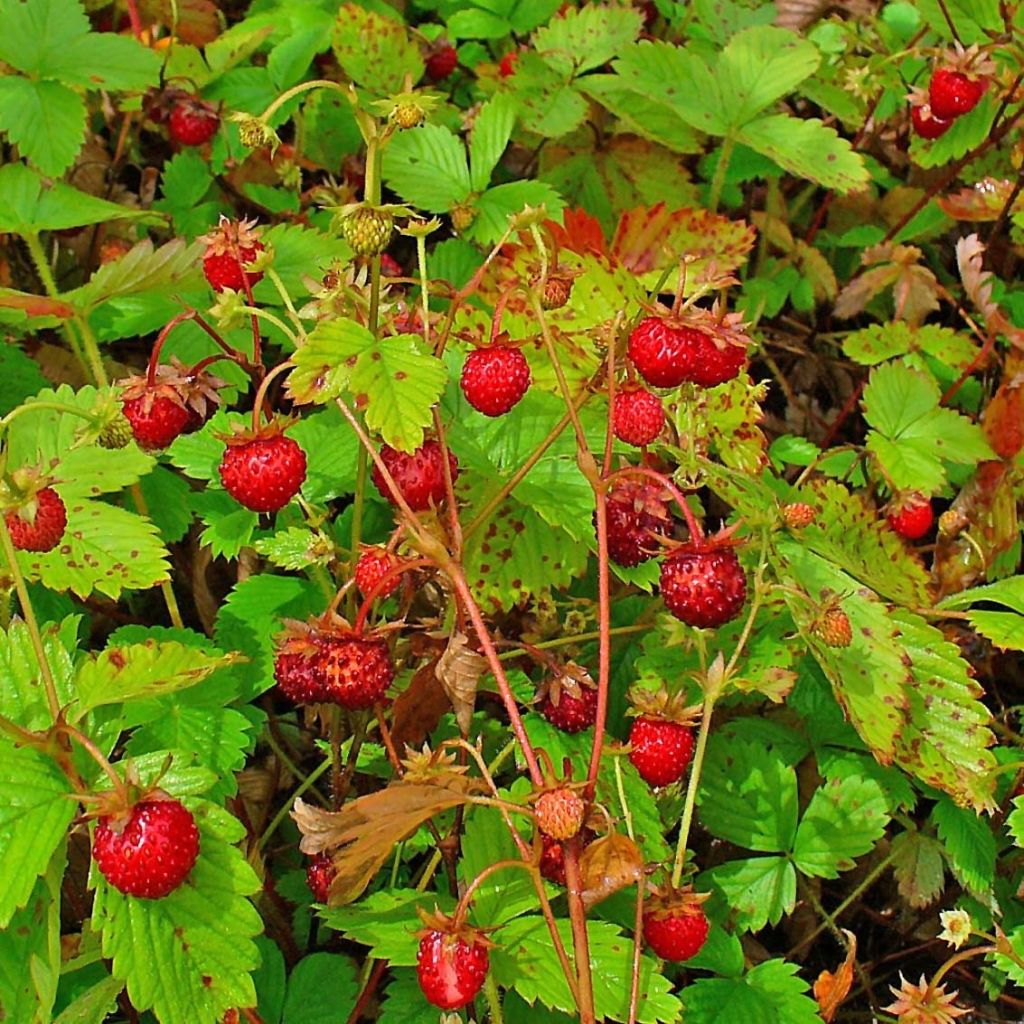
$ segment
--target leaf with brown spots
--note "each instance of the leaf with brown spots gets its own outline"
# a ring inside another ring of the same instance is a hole
[[[767,387],[764,383],[754,384],[746,373],[741,373],[736,379],[710,389],[698,389],[692,401],[688,402],[681,398],[673,402],[674,417],[680,437],[691,437],[698,450],[715,453],[727,467],[749,473],[757,473],[765,466],[767,441],[760,427],[763,417],[761,405],[767,395]]]
[[[460,729],[464,735],[469,732],[479,680],[487,668],[487,661],[483,656],[468,647],[468,639],[463,633],[454,633],[435,668],[437,678],[441,683],[453,707]]]
[[[414,83],[423,76],[424,64],[419,47],[413,39],[407,26],[396,16],[391,16],[350,3],[340,5],[332,35],[332,47],[339,64],[354,82],[376,94],[385,95],[395,94],[402,90],[407,74]]]
[[[337,812],[327,812],[296,799],[292,815],[303,835],[300,847],[308,855],[330,850],[337,873],[331,886],[329,903],[333,906],[349,903],[360,895],[392,853],[395,845],[410,835],[432,816],[471,801],[473,792],[483,787],[479,780],[448,772],[432,784],[396,782],[382,790],[357,798]]]
[[[835,974],[825,969],[820,974],[813,985],[813,994],[818,1003],[823,1021],[827,1024],[831,1024],[837,1011],[849,994],[852,985],[857,948],[857,936],[844,928],[842,931],[847,940],[847,954],[843,963],[839,965]]]
[[[986,177],[977,181],[974,185],[935,199],[936,204],[948,216],[955,220],[975,222],[991,222],[996,221],[1013,192],[1014,184],[1011,180]],[[1021,200],[1018,196],[1011,212],[1018,212],[1022,206]]]

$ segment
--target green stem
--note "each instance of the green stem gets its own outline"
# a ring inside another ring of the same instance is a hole
[[[177,599],[170,580],[164,580],[160,585],[163,598],[172,624],[175,628],[184,629],[184,625]],[[130,488],[132,499],[138,512],[147,519],[151,519],[147,505],[140,485],[137,481]]]
[[[294,792],[291,799],[283,805],[265,830],[258,843],[258,847],[262,849],[290,812],[296,799],[304,795],[331,767],[332,763],[331,759],[327,758],[308,776]]]
[[[350,88],[332,80],[311,80],[299,84],[287,90],[275,99],[260,115],[259,120],[269,123],[269,118],[289,100],[295,96],[314,89],[323,88],[334,90],[343,93],[347,99],[351,99]]]
[[[678,887],[680,883],[686,856],[688,839],[693,819],[696,797],[710,730],[710,726],[717,694],[710,694],[705,698],[694,758],[686,794],[675,859],[671,879],[673,887]]]
[[[735,144],[735,140],[731,135],[727,135],[724,139],[719,153],[719,157],[711,184],[707,206],[708,211],[716,214],[729,164]]]
[[[72,415],[94,422],[96,418],[93,414],[83,409],[59,402],[47,401],[34,401],[30,400],[18,406],[0,420],[0,432],[6,429],[15,418],[29,411],[50,410]]]
[[[293,330],[278,317],[265,310],[251,306],[241,306],[238,311],[266,321],[276,327],[287,336],[295,347],[299,347],[299,339]]]
[[[500,993],[493,973],[488,972],[484,984],[483,991],[488,1007],[489,1015],[491,1024],[504,1024],[502,1006]]]

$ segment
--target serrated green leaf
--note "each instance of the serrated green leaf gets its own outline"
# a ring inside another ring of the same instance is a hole
[[[517,106],[521,124],[525,130],[552,139],[567,135],[581,125],[587,114],[587,103],[577,90],[569,75],[559,71],[531,48],[518,53],[515,72],[506,85]]]
[[[447,33],[454,39],[498,39],[511,33],[511,25],[506,19],[488,11],[475,7],[455,10],[447,21]]]
[[[1018,847],[1024,847],[1024,797],[1014,797],[1012,804],[1013,809],[1007,817],[1006,823],[1009,832]]]
[[[996,860],[996,840],[987,820],[971,809],[956,806],[948,796],[942,796],[932,810],[931,818],[936,826],[938,836],[942,843],[951,868],[958,880],[976,896],[983,900],[990,896],[995,876]]]
[[[344,242],[320,231],[295,224],[278,224],[262,233],[261,239],[267,248],[273,251],[273,268],[293,301],[308,295],[308,281],[319,282],[324,272],[331,264],[348,258],[350,251]],[[268,277],[254,285],[254,297],[259,304],[282,306],[282,300],[272,280]]]
[[[52,1024],[103,1024],[116,1007],[117,998],[124,986],[118,979],[107,977],[91,987],[79,996],[54,1020]]]
[[[564,16],[552,20],[535,34],[533,40],[534,49],[550,64],[564,74],[578,74],[604,65],[618,54],[623,47],[634,42],[642,26],[640,10],[592,5],[580,9],[570,8]]]
[[[769,856],[730,861],[717,866],[699,877],[698,883],[704,891],[711,885],[721,891],[735,915],[734,926],[740,931],[759,931],[768,923],[775,925],[794,908],[796,902],[797,876],[793,865],[787,857]]]
[[[746,1024],[817,1024],[821,1020],[817,1003],[806,995],[808,985],[797,974],[797,965],[777,959],[758,964],[742,980],[700,979],[686,987],[683,993],[684,1012],[687,1024],[725,1024],[741,1020]]]
[[[60,82],[51,80],[32,80],[16,76],[0,77],[0,131],[6,132],[10,143],[17,146],[22,155],[48,176],[59,176],[74,162],[84,139],[86,127],[86,108],[83,98]]]
[[[517,848],[497,808],[473,807],[467,815],[462,858],[459,863],[459,871],[464,884],[468,884],[487,867],[500,861],[518,859]],[[473,923],[488,927],[501,924],[537,907],[536,891],[527,873],[520,869],[493,872],[475,891],[472,915]]]
[[[199,537],[203,545],[209,548],[214,558],[233,558],[238,556],[242,549],[250,544],[259,525],[258,514],[239,505],[232,497],[222,490],[209,489],[192,497],[192,504],[205,527]]]
[[[931,324],[915,327],[903,321],[891,321],[880,324],[873,324],[846,336],[843,341],[843,349],[847,356],[863,365],[874,366],[887,360],[919,351],[932,356],[948,366],[963,369],[972,362],[977,353],[977,346],[970,338],[947,327]]]
[[[404,132],[393,138],[384,155],[383,172],[385,183],[407,202],[433,213],[442,213],[468,198],[473,188],[465,151],[461,140],[445,127],[427,123],[413,132]]]
[[[158,83],[161,66],[160,55],[133,37],[107,32],[90,32],[49,53],[40,72],[46,77],[83,89],[131,90],[141,92]]]
[[[470,180],[472,190],[483,191],[487,187],[493,170],[507,147],[515,121],[515,108],[506,95],[500,93],[482,107],[474,122],[469,141]]]
[[[767,441],[759,425],[763,418],[762,403],[768,395],[767,385],[754,383],[743,373],[730,381],[710,389],[699,388],[692,401],[680,400],[674,404],[673,417],[683,436],[705,442],[727,467],[754,474],[764,465]]]
[[[307,474],[301,492],[304,498],[311,503],[320,503],[355,491],[358,453],[361,446],[357,436],[335,406],[304,416],[290,431],[290,436],[301,445],[307,456]]]
[[[975,604],[989,602],[1002,605],[1024,616],[1024,576],[1016,575],[993,583],[971,588],[949,596],[940,602],[938,607],[943,609],[958,610],[968,608]]]
[[[306,956],[295,965],[289,978],[281,1024],[346,1024],[361,990],[361,986],[355,966],[349,958],[338,954],[324,953],[313,953]]]
[[[308,335],[305,343],[298,348],[290,360],[294,366],[287,378],[288,393],[293,400],[300,403],[325,403],[339,397],[347,388],[355,361],[374,346],[374,335],[362,325],[348,318],[339,318],[318,324]]]
[[[48,382],[39,368],[39,364],[14,344],[8,343],[0,347],[0,415],[5,415],[28,398],[47,386]]]
[[[191,506],[192,490],[185,478],[158,464],[139,481],[148,515],[159,531],[163,541],[168,544],[180,541],[187,532],[192,521],[193,511]],[[138,511],[133,499],[135,495],[129,494],[132,508]]]
[[[112,974],[126,981],[131,1002],[140,1010],[152,1009],[162,1024],[216,1024],[230,1007],[255,1005],[256,997],[250,974],[260,960],[252,937],[264,931],[261,919],[247,897],[261,888],[257,876],[234,845],[245,833],[237,821],[207,802],[190,802],[200,833],[200,855],[190,875],[176,890],[160,900],[143,900],[123,895],[94,872],[97,884],[92,923],[101,934],[103,955],[112,959]]]
[[[80,3],[75,0],[39,0],[31,4],[21,3],[17,0],[4,0],[0,5],[0,19],[5,27],[0,43],[0,59],[24,72],[45,74],[49,61],[60,54],[63,49],[90,31],[90,24]]]
[[[308,159],[326,168],[339,167],[346,155],[357,152],[362,144],[362,140],[351,105],[346,98],[331,90],[320,90],[311,94],[303,109],[302,125],[303,153]]]
[[[650,787],[640,776],[628,759],[618,758],[618,771],[621,778],[621,790],[625,797],[625,807],[620,800],[615,769],[605,769],[599,774],[597,796],[604,806],[616,809],[617,816],[628,818],[631,824],[633,837],[643,852],[645,861],[650,863],[665,862],[671,854],[671,848],[666,840],[664,824],[661,820],[657,803]]]
[[[837,878],[840,871],[852,869],[856,859],[871,850],[884,833],[889,820],[886,795],[880,784],[872,778],[853,775],[829,780],[814,793],[797,829],[793,850],[793,862],[802,873],[816,877]]]
[[[485,191],[475,202],[476,217],[465,233],[466,237],[481,244],[494,244],[508,228],[510,218],[523,211],[526,207],[537,208],[544,207],[551,219],[558,220],[565,203],[553,187],[545,182],[534,180],[522,180],[498,185]]]
[[[795,771],[776,753],[754,743],[721,739],[714,735],[709,742],[698,795],[702,823],[713,834],[743,847],[761,852],[781,852],[790,850],[797,827],[797,783]]]
[[[943,891],[945,876],[942,845],[931,836],[915,830],[901,833],[894,838],[891,851],[894,875],[900,894],[910,906],[919,909],[926,907],[938,898]]]
[[[5,714],[22,727],[35,731],[49,726],[53,722],[40,676],[39,665],[27,624],[16,617],[5,632],[0,632],[0,704]],[[41,628],[43,646],[60,703],[65,705],[72,697],[73,658],[77,645],[78,617],[68,617],[62,624],[48,623]]]
[[[25,906],[38,877],[45,872],[76,811],[75,802],[70,798],[71,786],[67,778],[51,758],[32,748],[15,746],[5,735],[0,740],[0,844],[5,854],[5,869],[0,875],[0,929],[7,927],[15,911]]]
[[[411,969],[389,970],[392,978],[384,992],[384,997],[378,1024],[437,1024],[438,1015],[436,1009],[424,999],[415,971]],[[505,1012],[508,1024],[512,1023]],[[543,1020],[537,1024],[547,1024]]]
[[[257,540],[254,545],[255,550],[273,564],[285,569],[298,570],[327,561],[333,552],[333,544],[319,532],[313,532],[305,527],[292,527],[275,532],[272,536]]]
[[[998,96],[993,96],[991,91],[967,114],[953,119],[948,130],[938,139],[927,141],[916,137],[912,140],[910,155],[915,164],[925,168],[939,167],[964,156],[988,138],[994,123],[999,104]]]
[[[407,74],[415,83],[423,76],[424,64],[419,47],[413,40],[406,25],[396,17],[373,10],[369,10],[347,2],[339,8],[331,39],[332,47],[340,65],[353,81],[377,94],[386,95],[401,92]]]

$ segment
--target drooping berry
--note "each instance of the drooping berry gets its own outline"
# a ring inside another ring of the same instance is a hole
[[[800,502],[793,502],[783,506],[781,512],[783,523],[791,530],[800,530],[812,524],[818,515],[814,507],[806,503]]]
[[[918,540],[927,534],[932,528],[934,517],[931,501],[922,492],[904,492],[896,497],[890,504],[887,510],[887,520],[891,528],[898,534],[908,540]]]
[[[608,552],[611,560],[625,567],[633,567],[655,556],[660,548],[658,537],[668,537],[672,530],[672,521],[663,490],[651,481],[621,478],[613,483],[606,496]]]
[[[587,807],[577,792],[567,787],[559,787],[542,792],[537,799],[534,808],[537,824],[543,834],[557,841],[565,841],[576,835],[582,829]]]
[[[274,664],[274,678],[282,695],[297,704],[307,704],[323,702],[326,698],[321,679],[316,670],[316,665],[311,654],[298,651],[290,652],[286,645],[277,653]]]
[[[102,817],[97,824],[92,852],[98,868],[110,884],[126,895],[150,899],[162,898],[180,886],[195,865],[199,853],[200,837],[192,814],[179,801],[168,799],[147,799],[136,804],[124,815]]]
[[[691,543],[680,547],[662,562],[660,578],[661,593],[667,609],[678,619],[690,626],[701,628],[714,628],[727,623],[739,614],[746,600],[746,576],[734,551],[729,547],[709,548]]]
[[[814,626],[814,632],[817,637],[830,647],[843,648],[850,646],[853,637],[851,621],[845,611],[838,607],[832,607],[824,610]]]
[[[381,272],[384,276],[397,277],[402,276],[402,268],[398,262],[393,257],[386,253],[381,255]]]
[[[468,403],[485,415],[493,417],[507,413],[522,399],[530,385],[530,371],[528,362],[519,348],[499,344],[475,349],[467,356],[461,373],[460,384]]]
[[[220,116],[214,106],[196,97],[184,96],[175,103],[168,118],[168,128],[171,139],[179,145],[194,147],[203,145],[211,140],[217,132],[220,122]]]
[[[913,129],[918,136],[927,140],[933,140],[940,137],[946,133],[952,125],[953,119],[943,119],[935,116],[929,104],[925,103],[911,106],[911,121]]]
[[[563,732],[574,734],[582,731],[592,726],[596,720],[597,706],[597,692],[594,687],[578,684],[579,694],[575,695],[563,686],[556,695],[552,690],[543,698],[538,707],[545,718]]]
[[[328,904],[330,886],[337,873],[332,856],[325,850],[310,857],[306,870],[306,883],[316,903]]]
[[[643,779],[653,787],[666,786],[682,778],[693,756],[694,744],[693,732],[690,727],[668,719],[640,716],[633,721],[629,738],[630,750],[629,759]]]
[[[314,656],[314,668],[322,688],[323,701],[337,704],[350,710],[367,709],[382,701],[395,673],[393,661],[385,641],[378,637],[346,631],[322,639],[319,652]]]
[[[194,422],[194,415],[181,400],[168,395],[154,394],[125,400],[123,406],[123,412],[140,447],[149,451],[159,450],[168,446]]]
[[[987,80],[949,67],[939,67],[933,73],[930,80],[928,93],[932,116],[945,120],[953,119],[968,113],[976,107],[987,87]]]
[[[265,250],[254,221],[244,220],[234,222],[222,216],[217,228],[198,239],[207,246],[202,257],[204,274],[209,284],[218,292],[226,290],[243,291],[247,281],[250,289],[263,278],[263,272],[243,269]]]
[[[438,504],[445,498],[446,490],[441,445],[436,439],[428,439],[411,454],[398,451],[385,443],[381,448],[380,456],[403,498],[413,511],[425,511],[432,504]],[[371,477],[379,492],[392,504],[397,504],[379,468],[375,464]],[[457,459],[449,448],[448,460],[450,474],[453,484],[459,472]]]
[[[670,324],[666,319],[658,316],[649,316],[640,321],[629,336],[628,353],[637,370],[647,383],[656,387],[671,388],[691,379],[693,371],[699,360],[707,339],[705,333],[687,326]]]
[[[701,336],[698,356],[690,371],[688,380],[704,388],[711,388],[730,381],[738,375],[744,363],[746,356],[745,346],[723,341],[719,346],[709,334],[698,332]]]
[[[221,401],[219,392],[225,383],[205,371],[193,372],[173,356],[170,364],[157,365],[152,382],[146,374],[128,377],[121,381],[122,410],[136,441],[143,450],[153,451],[168,447],[180,434],[192,432],[202,426]]]
[[[391,239],[393,228],[393,215],[385,209],[364,204],[360,204],[343,215],[340,220],[339,226],[342,236],[349,244],[357,256],[370,257],[383,253]]]
[[[386,574],[399,564],[399,560],[384,547],[366,545],[362,549],[354,570],[355,583],[361,594],[366,597]],[[401,579],[400,575],[395,574],[377,594],[378,599],[383,599],[393,594],[398,587]]]
[[[428,1001],[441,1009],[452,1010],[463,1007],[475,997],[483,985],[489,968],[489,944],[466,926],[457,930],[449,919],[437,914],[433,920],[435,927],[429,927],[420,933],[420,941],[417,954],[417,976],[422,992]]]
[[[229,438],[219,468],[219,476],[226,491],[241,504],[252,511],[263,513],[275,512],[287,505],[299,491],[305,479],[307,463],[305,453],[297,443],[283,434],[280,425],[272,424],[255,433],[246,431]]]
[[[665,413],[661,399],[652,392],[640,387],[633,388],[627,387],[616,393],[614,398],[613,425],[615,436],[625,443],[639,447],[651,444],[661,432],[665,423]]]
[[[565,865],[565,854],[563,842],[555,839],[541,831],[542,852],[540,862],[540,871],[543,877],[556,884],[565,886],[566,882]],[[597,833],[585,826],[580,832],[581,845],[584,849],[597,838]]]
[[[433,81],[440,81],[448,77],[454,71],[458,64],[458,55],[456,49],[448,43],[442,43],[434,48],[425,61],[425,73]]]
[[[43,553],[55,548],[63,536],[67,523],[66,509],[63,500],[52,487],[43,487],[28,498],[23,505],[5,513],[5,522],[15,549]]]
[[[709,924],[702,905],[707,896],[695,894],[690,889],[656,896],[648,900],[643,917],[643,936],[646,943],[656,955],[665,960],[674,961],[687,961],[699,952],[707,940]]]

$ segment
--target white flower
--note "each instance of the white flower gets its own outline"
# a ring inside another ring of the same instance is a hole
[[[964,910],[941,911],[940,916],[942,927],[939,937],[958,950],[970,937],[972,925],[970,915]]]

